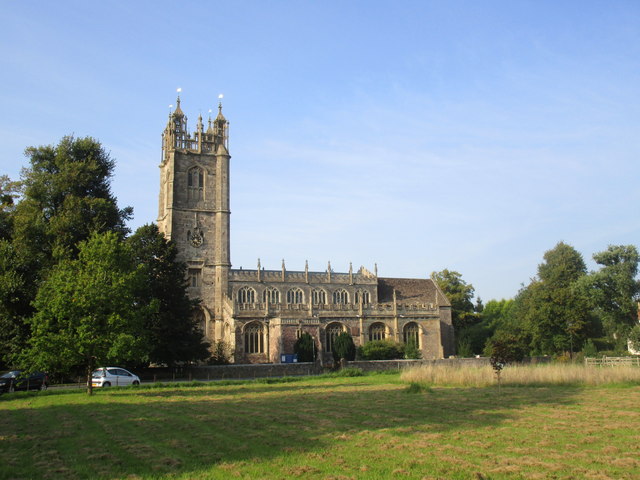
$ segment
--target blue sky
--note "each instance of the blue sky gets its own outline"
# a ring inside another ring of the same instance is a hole
[[[303,269],[306,258],[312,270],[324,270],[329,259],[337,272],[377,263],[380,276],[423,277],[445,268],[459,271],[484,300],[512,297],[534,275],[544,252],[562,240],[574,246],[588,260],[611,244],[640,244],[639,178],[640,130],[640,3],[636,1],[273,1],[217,2],[85,2],[4,2],[0,14],[1,89],[0,172],[17,178],[26,161],[23,152],[26,146],[53,144],[66,134],[97,137],[117,161],[113,188],[121,206],[134,206],[133,228],[156,220],[161,133],[178,86],[190,128],[216,104],[219,92],[224,94],[224,113],[230,122],[232,165],[232,261],[235,267],[253,268],[259,256],[265,268],[280,269],[282,257],[291,271]]]

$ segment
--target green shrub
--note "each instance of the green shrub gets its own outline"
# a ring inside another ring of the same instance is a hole
[[[594,343],[592,339],[587,339],[583,347],[582,352],[585,358],[586,357],[597,357],[598,355],[598,350]]]
[[[369,342],[362,346],[361,353],[363,359],[368,360],[382,360],[399,359],[404,358],[404,345],[396,343],[389,340],[375,340]]]
[[[409,359],[422,359],[422,353],[419,349],[415,341],[411,341],[404,346],[404,358]]]
[[[213,341],[211,345],[211,357],[207,360],[207,364],[212,365],[227,365],[231,363],[232,350],[230,344],[221,340],[217,341]]]
[[[338,335],[334,339],[332,351],[333,357],[335,362],[339,362],[343,358],[348,361],[354,361],[356,354],[356,348],[352,338],[347,332],[343,332]]]
[[[314,362],[316,359],[316,355],[317,351],[313,337],[308,333],[305,332],[300,335],[294,346],[294,351],[298,356],[298,362]]]
[[[323,376],[332,378],[339,377],[358,377],[366,375],[363,370],[359,368],[353,367],[349,367],[337,371],[325,374]]]

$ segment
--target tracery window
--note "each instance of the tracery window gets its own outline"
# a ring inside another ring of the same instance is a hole
[[[199,201],[203,199],[204,179],[204,174],[202,169],[198,167],[192,167],[188,172],[188,192],[189,200],[194,201]]]
[[[364,306],[370,303],[370,295],[368,291],[357,290],[355,294],[355,302],[358,306],[361,302]]]
[[[275,304],[279,304],[280,302],[280,292],[276,289],[272,287],[268,287],[263,293],[263,303]]]
[[[301,304],[304,302],[304,298],[303,291],[299,288],[293,288],[287,291],[287,303],[290,304]]]
[[[326,328],[326,335],[325,350],[330,353],[333,351],[333,347],[335,339],[338,335],[344,331],[343,325],[339,323],[330,323]]]
[[[256,292],[252,287],[245,286],[238,290],[237,295],[237,302],[241,304],[251,304],[255,303]]]
[[[321,289],[314,289],[312,293],[312,303],[315,305],[322,305],[327,303],[326,298],[327,300],[327,296],[325,291]]]
[[[403,331],[404,341],[405,345],[412,345],[419,349],[419,336],[420,330],[418,325],[414,322],[410,322],[405,325]]]
[[[386,326],[382,323],[378,322],[371,325],[369,329],[369,340],[371,341],[380,340],[384,340],[386,336]]]
[[[261,322],[252,322],[245,327],[244,335],[245,347],[245,352],[250,354],[255,353],[264,353],[264,328]]]
[[[338,289],[340,290],[336,290],[333,294],[333,303],[336,304],[346,304],[349,302],[348,293],[347,291],[343,289]]]

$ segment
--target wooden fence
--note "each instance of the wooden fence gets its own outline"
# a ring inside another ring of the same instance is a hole
[[[598,358],[585,358],[585,364],[588,366],[640,366],[640,356],[634,357],[629,356],[627,357],[610,357],[605,356]]]

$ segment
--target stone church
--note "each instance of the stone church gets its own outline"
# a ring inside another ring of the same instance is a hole
[[[388,339],[402,343],[416,342],[424,358],[442,358],[454,354],[454,335],[451,318],[451,305],[443,293],[431,279],[385,278],[363,267],[343,273],[334,272],[329,264],[325,272],[313,272],[305,265],[304,270],[290,271],[283,264],[281,270],[264,270],[258,261],[256,270],[232,269],[230,254],[230,154],[228,148],[229,125],[222,113],[222,104],[215,119],[209,118],[206,128],[200,115],[194,132],[190,133],[178,97],[175,110],[171,113],[162,137],[158,227],[165,236],[177,244],[181,259],[188,265],[189,296],[201,299],[200,320],[208,341],[226,341],[231,347],[235,363],[276,363],[281,361],[281,355],[293,353],[294,343],[303,331],[313,336],[321,361],[331,361],[332,342],[340,332],[350,333],[357,347],[371,340]]]

